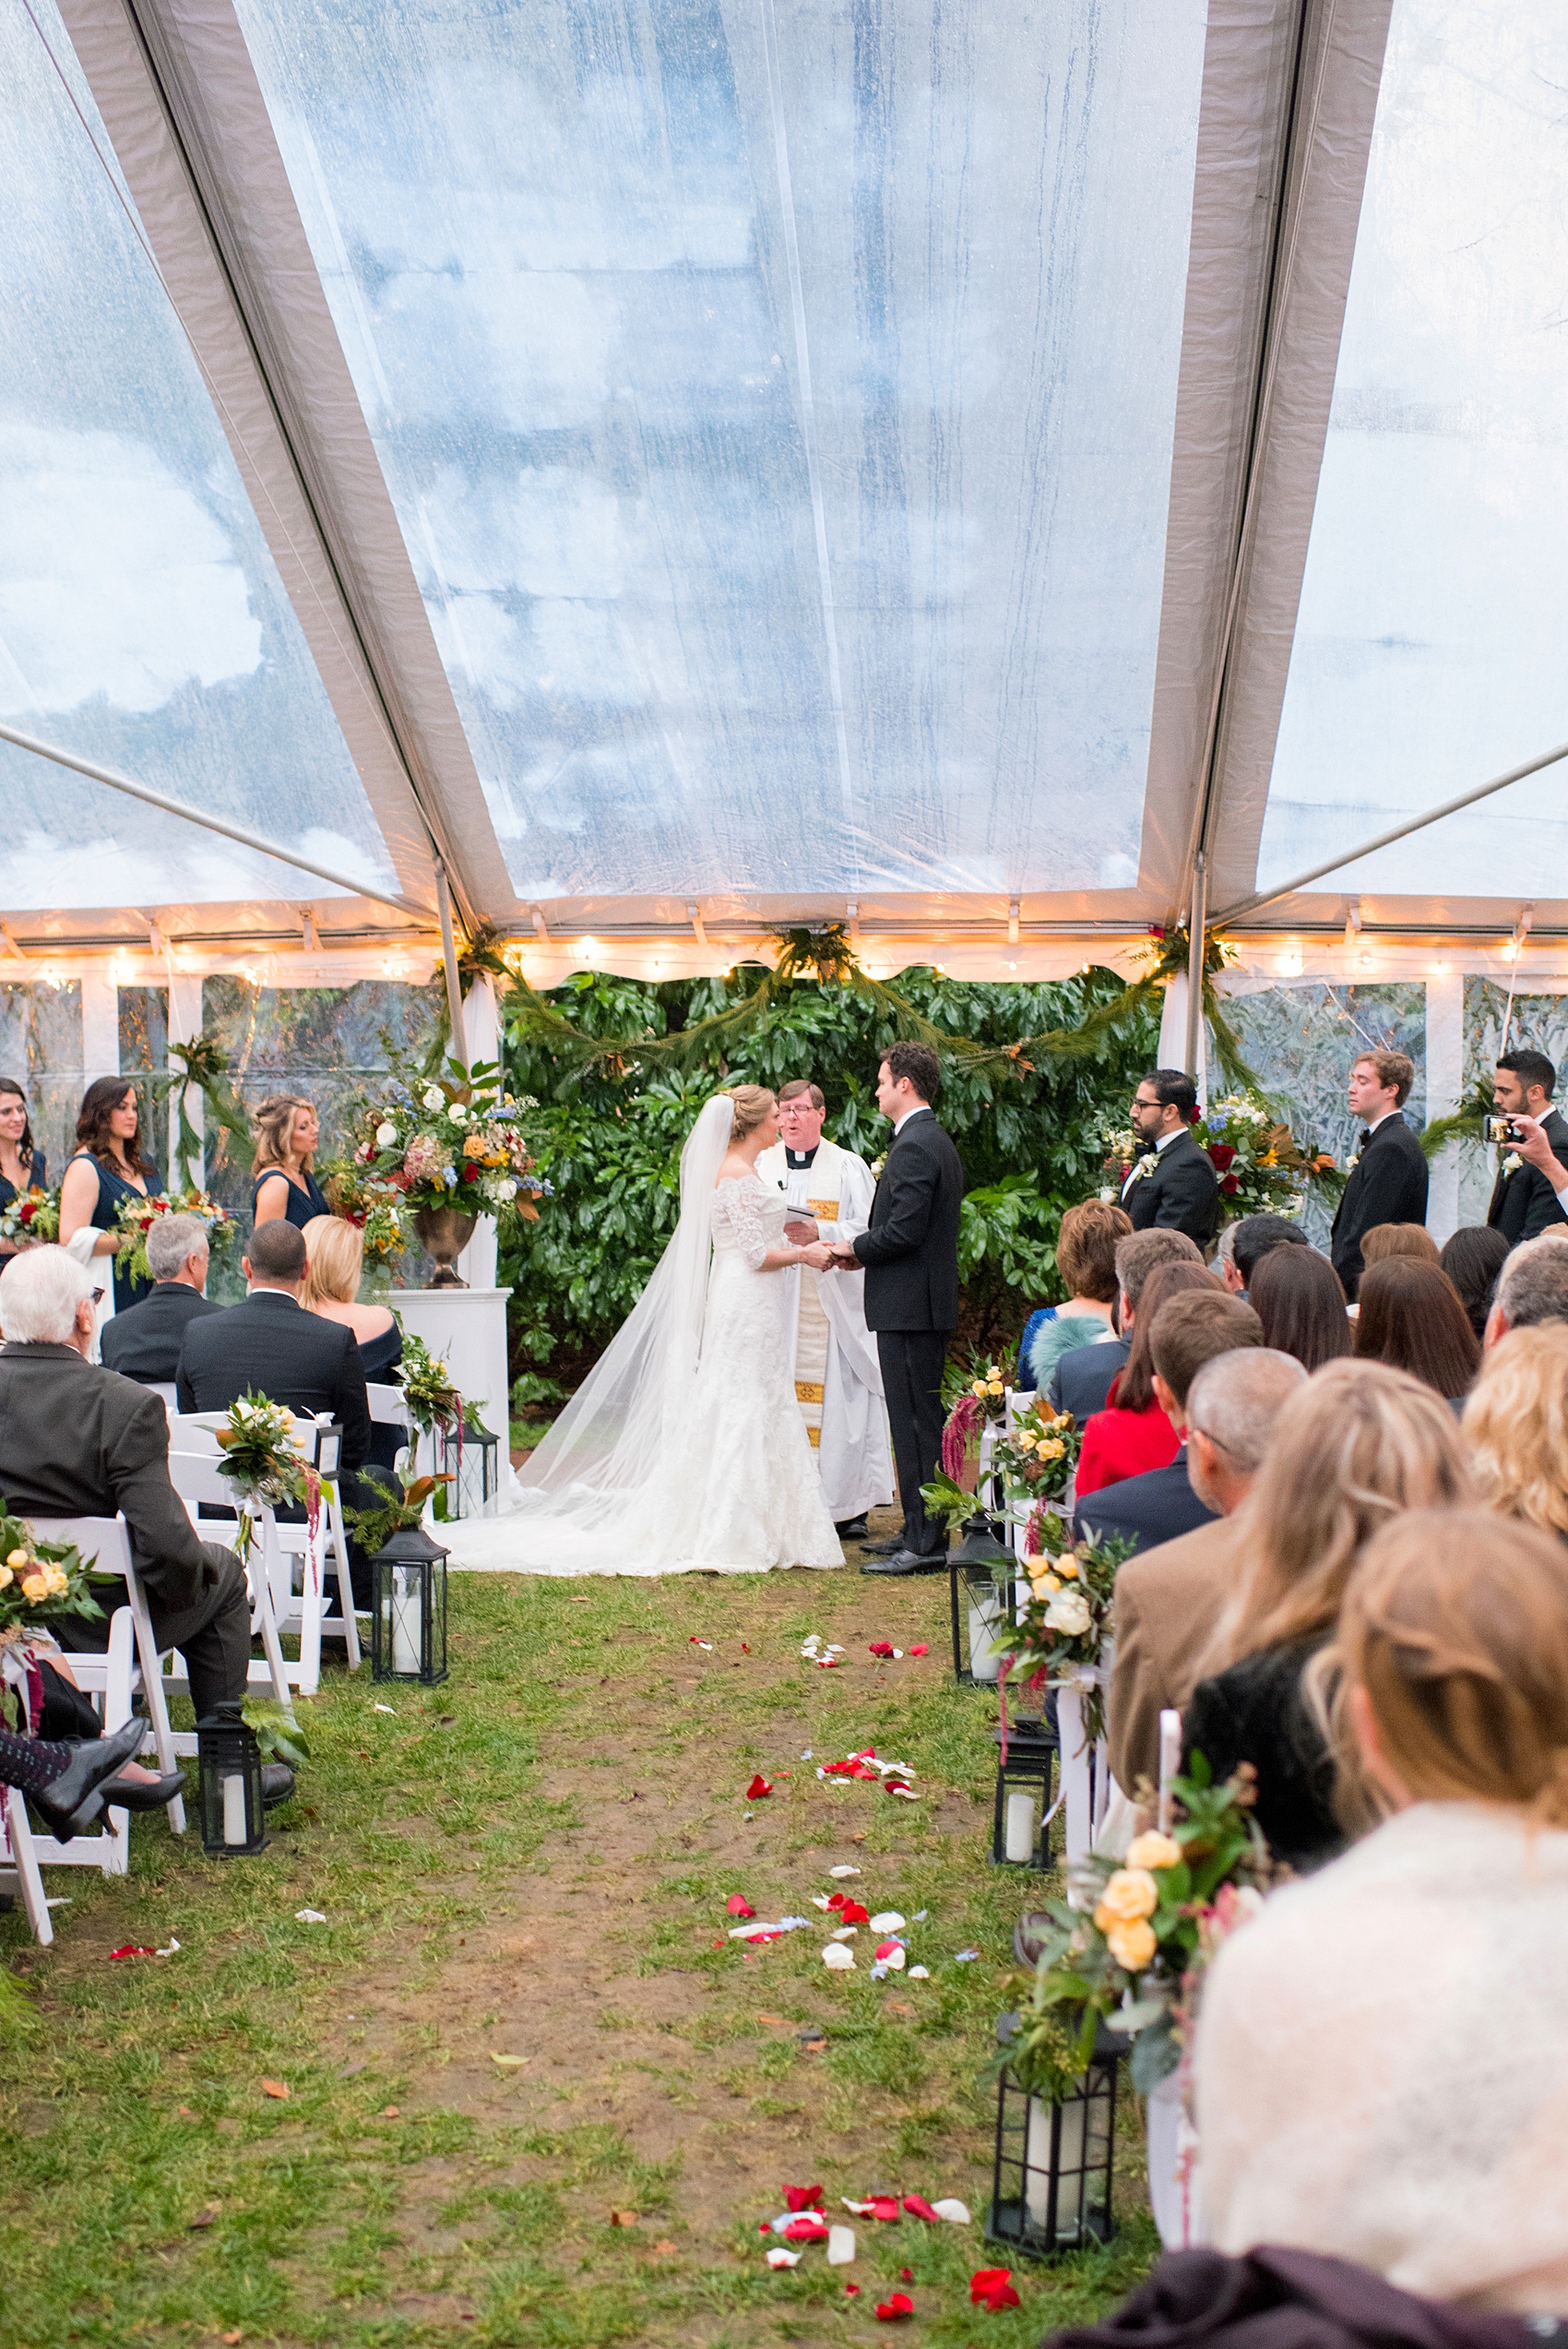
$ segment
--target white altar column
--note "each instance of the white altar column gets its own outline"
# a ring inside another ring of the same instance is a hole
[[[1464,1029],[1464,975],[1459,972],[1430,975],[1426,982],[1425,1054],[1427,1095],[1426,1115],[1429,1121],[1456,1114],[1463,1093]],[[1427,1229],[1441,1246],[1460,1224],[1460,1144],[1450,1140],[1431,1163]]]
[[[118,988],[106,965],[101,969],[88,967],[81,976],[82,1057],[82,1082],[84,1091],[97,1078],[120,1075],[120,1055]]]
[[[477,1404],[483,1425],[501,1440],[500,1466],[503,1485],[509,1454],[509,1389],[505,1306],[511,1290],[493,1287],[485,1288],[393,1289],[388,1299],[400,1315],[405,1330],[422,1338],[434,1355],[445,1361],[455,1384],[466,1401]]]
[[[170,1043],[186,1043],[200,1036],[203,1019],[203,983],[201,977],[171,974],[168,983],[168,1036]],[[193,1160],[190,1172],[197,1188],[205,1188],[205,1097],[199,1087],[192,1086],[185,1100],[188,1121],[203,1142]],[[172,1180],[175,1165],[180,1119],[178,1094],[172,1093],[170,1098],[168,1147],[165,1163]]]

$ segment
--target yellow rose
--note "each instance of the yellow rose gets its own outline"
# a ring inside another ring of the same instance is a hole
[[[1158,1889],[1152,1875],[1143,1868],[1124,1866],[1114,1873],[1106,1883],[1094,1919],[1102,1931],[1108,1931],[1111,1922],[1127,1922],[1147,1917],[1158,1904]]]
[[[1115,1924],[1105,1929],[1108,1947],[1114,1961],[1131,1973],[1140,1973],[1151,1963],[1158,1947],[1155,1932],[1146,1922],[1135,1920]]]
[[[23,1595],[31,1604],[40,1603],[50,1595],[50,1586],[42,1568],[21,1579],[20,1587]]]
[[[1070,1554],[1066,1554],[1057,1560],[1057,1571],[1063,1577],[1070,1580],[1078,1579],[1079,1568],[1076,1559]]]
[[[0,1591],[8,1587],[14,1579],[13,1571],[7,1564],[0,1564]]]
[[[1061,1457],[1065,1449],[1060,1438],[1041,1438],[1037,1441],[1036,1449],[1038,1456],[1046,1460],[1053,1460]]]
[[[1138,1835],[1130,1845],[1125,1855],[1125,1866],[1131,1869],[1150,1870],[1170,1867],[1179,1864],[1182,1857],[1180,1847],[1170,1836],[1152,1830]]]
[[[472,1133],[465,1137],[463,1148],[465,1156],[471,1160],[481,1158],[484,1149],[484,1137],[476,1133]]]
[[[982,1380],[977,1380],[972,1383],[971,1391],[972,1395],[979,1399],[984,1399],[988,1392],[987,1383]]]
[[[1060,1580],[1054,1572],[1047,1571],[1030,1575],[1031,1589],[1035,1596],[1055,1594],[1061,1588]]]
[[[45,1569],[50,1587],[51,1595],[62,1595],[69,1589],[68,1575],[56,1564],[51,1563]]]
[[[1004,1392],[1004,1382],[999,1379],[992,1379],[987,1382],[987,1390],[991,1396],[1000,1396]]]
[[[7,1566],[17,1572],[24,1570],[30,1563],[30,1554],[25,1548],[18,1547],[8,1554],[6,1562]]]

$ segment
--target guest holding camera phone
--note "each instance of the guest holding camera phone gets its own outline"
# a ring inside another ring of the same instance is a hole
[[[1568,1188],[1568,1125],[1551,1105],[1557,1074],[1550,1058],[1536,1050],[1518,1049],[1501,1055],[1496,1065],[1492,1097],[1498,1115],[1487,1136],[1499,1149],[1499,1170],[1487,1218],[1488,1226],[1500,1232],[1512,1247],[1568,1219],[1550,1173],[1554,1165]]]

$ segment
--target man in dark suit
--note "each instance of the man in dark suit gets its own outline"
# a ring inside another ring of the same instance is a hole
[[[1363,1265],[1361,1243],[1367,1231],[1383,1223],[1425,1224],[1428,1195],[1428,1167],[1419,1140],[1399,1113],[1413,1082],[1414,1065],[1408,1055],[1393,1050],[1372,1050],[1355,1061],[1347,1085],[1350,1111],[1365,1121],[1331,1230],[1331,1259],[1349,1300],[1355,1299]]]
[[[184,1336],[175,1385],[182,1413],[223,1411],[249,1390],[298,1412],[331,1415],[342,1427],[339,1461],[346,1479],[364,1464],[372,1441],[366,1382],[355,1338],[348,1328],[304,1310],[301,1303],[308,1264],[303,1232],[279,1218],[265,1222],[253,1233],[243,1266],[251,1292],[244,1304],[189,1323]]]
[[[1141,1154],[1123,1183],[1120,1202],[1137,1231],[1157,1227],[1181,1230],[1203,1251],[1213,1242],[1218,1224],[1219,1181],[1211,1160],[1193,1137],[1192,1125],[1197,1107],[1194,1081],[1182,1070],[1156,1069],[1140,1079],[1132,1106],[1132,1126]]]
[[[865,1267],[865,1322],[876,1336],[904,1518],[902,1535],[891,1553],[862,1566],[861,1571],[898,1575],[942,1570],[946,1551],[946,1532],[925,1513],[920,1488],[937,1473],[944,1418],[940,1387],[949,1340],[958,1319],[957,1240],[964,1178],[960,1156],[931,1109],[941,1083],[937,1055],[925,1044],[900,1043],[890,1047],[879,1068],[877,1107],[894,1124],[894,1134],[873,1198],[869,1229],[835,1255],[845,1268]]]
[[[1069,1411],[1080,1427],[1092,1413],[1105,1408],[1110,1388],[1127,1362],[1137,1306],[1146,1281],[1158,1265],[1179,1261],[1203,1263],[1201,1251],[1185,1234],[1170,1229],[1152,1229],[1122,1236],[1114,1249],[1118,1288],[1117,1315],[1122,1335],[1114,1340],[1102,1340],[1071,1350],[1056,1365],[1048,1383],[1047,1397],[1053,1409]]]
[[[1568,1221],[1559,1195],[1542,1168],[1522,1158],[1516,1145],[1504,1145],[1486,1222],[1502,1233],[1511,1246],[1538,1236],[1550,1226]],[[1496,1063],[1492,1100],[1497,1112],[1512,1119],[1526,1117],[1538,1125],[1550,1153],[1560,1162],[1568,1161],[1568,1125],[1550,1104],[1557,1073],[1549,1057],[1534,1050],[1519,1049],[1502,1055]]]
[[[156,1285],[143,1302],[109,1318],[100,1340],[103,1365],[142,1384],[172,1384],[175,1378],[185,1329],[191,1321],[221,1310],[204,1295],[208,1265],[207,1228],[199,1216],[175,1213],[153,1223],[147,1239],[148,1262]]]
[[[141,1386],[89,1362],[94,1315],[89,1277],[63,1249],[48,1246],[16,1256],[6,1269],[0,1297],[7,1341],[0,1351],[0,1486],[13,1513],[32,1519],[124,1514],[160,1649],[177,1648],[184,1658],[197,1720],[236,1709],[245,1690],[251,1645],[249,1606],[243,1568],[232,1550],[199,1539],[168,1474],[168,1423],[163,1402]],[[96,1619],[65,1618],[50,1626],[61,1647],[102,1651],[108,1633],[108,1616]],[[273,1764],[263,1773],[267,1802],[283,1801],[293,1787],[292,1772]]]
[[[1200,1368],[1219,1355],[1241,1347],[1258,1348],[1263,1344],[1263,1326],[1255,1310],[1218,1288],[1185,1292],[1168,1299],[1158,1311],[1150,1334],[1156,1398],[1180,1437],[1184,1437],[1188,1394]],[[1185,1444],[1167,1467],[1101,1487],[1085,1499],[1076,1511],[1075,1537],[1099,1542],[1117,1537],[1134,1540],[1138,1554],[1212,1522],[1217,1514],[1197,1496],[1189,1479]]]

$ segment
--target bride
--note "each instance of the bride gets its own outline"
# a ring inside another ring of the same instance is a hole
[[[505,1516],[460,1521],[451,1528],[451,1564],[473,1569],[651,1576],[685,1570],[754,1571],[778,1566],[839,1567],[844,1561],[790,1379],[782,1270],[801,1263],[825,1271],[831,1253],[824,1243],[798,1247],[783,1241],[786,1199],[755,1174],[755,1159],[780,1133],[777,1101],[767,1089],[743,1084],[706,1103],[681,1153],[680,1222],[633,1314],[518,1475],[522,1491]]]

